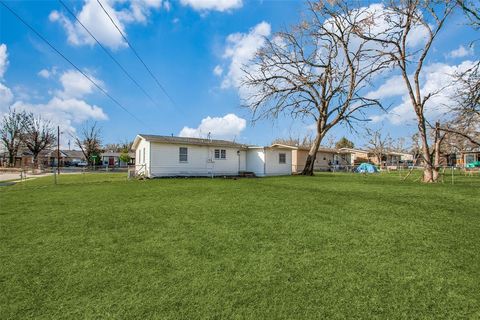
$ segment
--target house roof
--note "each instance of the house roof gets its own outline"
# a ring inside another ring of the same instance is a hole
[[[320,145],[317,152],[332,153],[338,153],[338,150],[330,148],[322,147]],[[310,151],[310,147],[306,146],[302,146],[297,148],[299,149],[297,150]]]
[[[405,155],[409,156],[411,155],[411,154],[403,152],[399,152],[391,151],[390,152],[386,152],[387,155],[392,155],[407,156]]]
[[[277,144],[273,144],[270,146],[266,148],[272,148],[289,149],[296,150],[299,148],[295,146],[286,145],[284,144],[280,144],[276,143]]]
[[[341,153],[351,153],[353,152],[364,153],[368,154],[369,152],[370,151],[364,150],[353,148],[340,148],[339,151]]]
[[[73,158],[82,158],[80,159],[86,158],[81,150],[61,150],[61,151],[66,157]]]
[[[168,136],[157,135],[139,134],[135,139],[132,148],[136,149],[138,143],[140,138],[141,138],[147,141],[154,142],[172,144],[197,145],[208,145],[213,146],[224,147],[243,148],[247,148],[247,145],[225,140],[207,139],[186,137]]]

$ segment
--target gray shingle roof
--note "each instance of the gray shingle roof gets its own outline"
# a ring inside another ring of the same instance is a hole
[[[207,139],[186,137],[168,136],[154,135],[142,134],[138,134],[147,141],[156,142],[174,144],[199,145],[208,145],[222,147],[245,148],[249,147],[247,145],[225,140]]]

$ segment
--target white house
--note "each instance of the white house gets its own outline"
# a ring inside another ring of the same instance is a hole
[[[253,172],[257,176],[280,175],[291,175],[291,147],[280,146],[260,147],[249,146],[231,141],[154,135],[138,134],[135,139],[132,147],[135,151],[136,165],[136,172],[149,177],[182,176],[233,176],[243,172]]]

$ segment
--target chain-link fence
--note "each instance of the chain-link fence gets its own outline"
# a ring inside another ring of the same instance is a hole
[[[67,184],[90,183],[125,181],[148,178],[148,169],[145,165],[135,165],[137,166],[119,167],[94,166],[88,167],[60,167],[60,171],[55,167],[47,167],[40,169],[34,169],[30,167],[18,168],[0,168],[0,186],[5,186],[22,182],[29,181],[26,185],[33,186],[56,184],[62,185]],[[157,174],[152,177],[206,177],[210,178],[219,177],[251,177],[255,175],[247,171],[242,172],[202,167],[183,169],[163,166],[155,169]],[[439,169],[439,182],[452,185],[459,184],[480,185],[480,168],[471,168],[444,166]],[[379,169],[375,175],[394,177],[401,181],[421,181],[423,173],[423,167],[417,166],[386,166]],[[358,166],[348,165],[332,165],[330,166],[316,166],[314,171],[318,174],[347,174],[358,175],[357,170]],[[302,170],[292,169],[293,174],[298,174]],[[36,178],[43,178],[36,182],[29,182]]]

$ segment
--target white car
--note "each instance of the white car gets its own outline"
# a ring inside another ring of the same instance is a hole
[[[83,161],[76,163],[76,166],[79,167],[84,167],[88,166],[88,163],[84,161]]]

